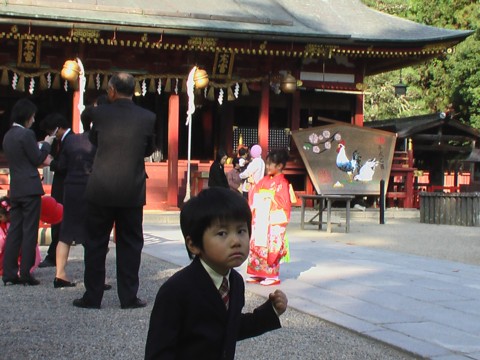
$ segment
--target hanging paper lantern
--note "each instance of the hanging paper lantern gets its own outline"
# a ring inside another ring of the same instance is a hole
[[[179,80],[177,77],[175,80],[175,86],[174,90],[175,94],[178,94],[178,86]]]
[[[296,78],[289,73],[287,73],[283,78],[281,81],[280,86],[282,92],[287,93],[293,93],[296,91],[297,87],[297,82]]]
[[[195,87],[200,89],[205,88],[208,86],[209,82],[209,80],[207,72],[205,70],[196,68],[197,69],[194,74],[194,79]]]
[[[147,87],[145,79],[143,79],[141,86],[141,90],[142,90],[141,92],[142,96],[145,96],[147,92]]]
[[[72,60],[67,60],[64,64],[61,73],[62,78],[68,81],[72,82],[77,80],[80,73],[80,67],[77,62],[78,61]]]
[[[159,95],[161,94],[162,90],[161,85],[162,87],[162,84],[161,77],[158,81],[157,91]]]

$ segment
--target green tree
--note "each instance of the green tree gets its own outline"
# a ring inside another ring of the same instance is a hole
[[[416,115],[445,110],[448,104],[452,104],[459,119],[480,129],[480,75],[478,71],[480,67],[480,2],[471,0],[385,0],[381,1],[363,0],[366,4],[378,10],[382,11],[428,25],[453,29],[465,29],[476,30],[476,34],[472,36],[457,46],[454,52],[419,65],[403,69],[402,73],[404,82],[409,85],[406,98],[395,98],[393,91],[393,86],[399,77],[399,70],[370,77],[366,81],[371,95],[366,96],[365,120],[380,119]]]

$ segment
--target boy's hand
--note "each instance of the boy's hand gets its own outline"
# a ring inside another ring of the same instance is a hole
[[[288,300],[285,294],[280,290],[275,290],[275,292],[269,294],[269,299],[272,303],[273,306],[277,312],[278,316],[282,315],[285,311],[286,311],[287,307]]]

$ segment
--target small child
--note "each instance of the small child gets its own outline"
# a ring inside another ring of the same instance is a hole
[[[251,210],[242,195],[225,188],[213,187],[204,190],[184,204],[180,214],[180,225],[189,257],[193,260],[190,264],[169,278],[159,289],[152,312],[146,345],[145,359],[234,359],[236,341],[255,336],[281,327],[279,316],[284,313],[287,307],[287,297],[280,289],[271,294],[266,302],[251,313],[241,313],[245,300],[245,285],[242,277],[234,268],[239,266],[247,259],[249,242],[251,231]]]
[[[280,284],[279,269],[281,260],[289,261],[289,249],[286,237],[286,230],[290,217],[292,202],[296,202],[294,191],[283,172],[289,157],[288,153],[284,148],[270,151],[266,159],[266,176],[258,182],[249,194],[249,201],[253,216],[252,225],[252,236],[250,242],[250,251],[247,266],[247,272],[251,277],[246,280],[250,283],[259,283],[267,286]]]
[[[239,159],[240,158],[236,157],[232,159],[232,170],[228,171],[226,175],[227,179],[230,189],[237,192],[241,192],[242,190],[242,180],[239,175],[240,171]]]
[[[11,206],[10,201],[8,197],[5,196],[0,198],[0,276],[4,275],[3,274],[3,262],[6,239],[8,231],[10,224],[10,210]],[[36,248],[36,253],[35,262],[33,266],[30,271],[32,273],[38,266],[41,260],[41,255],[40,250],[38,244]],[[20,263],[21,256],[19,256],[18,263]]]
[[[256,184],[264,177],[265,173],[265,163],[261,156],[262,152],[262,149],[260,145],[256,144],[251,147],[250,152],[251,160],[248,164],[246,168],[240,174],[240,178],[245,180],[242,185],[242,190],[244,197],[248,199],[249,193],[255,184]]]
[[[239,161],[240,171],[243,171],[246,167],[248,165],[249,159],[248,160],[249,155],[249,151],[247,147],[240,147],[238,151],[238,155]]]

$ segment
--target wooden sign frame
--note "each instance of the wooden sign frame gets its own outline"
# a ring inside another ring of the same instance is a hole
[[[394,152],[396,139],[396,134],[389,132],[346,124],[334,124],[293,131],[292,136],[312,182],[318,194],[327,195],[339,194],[352,195],[380,195],[380,181],[385,179],[385,189],[387,189]]]

